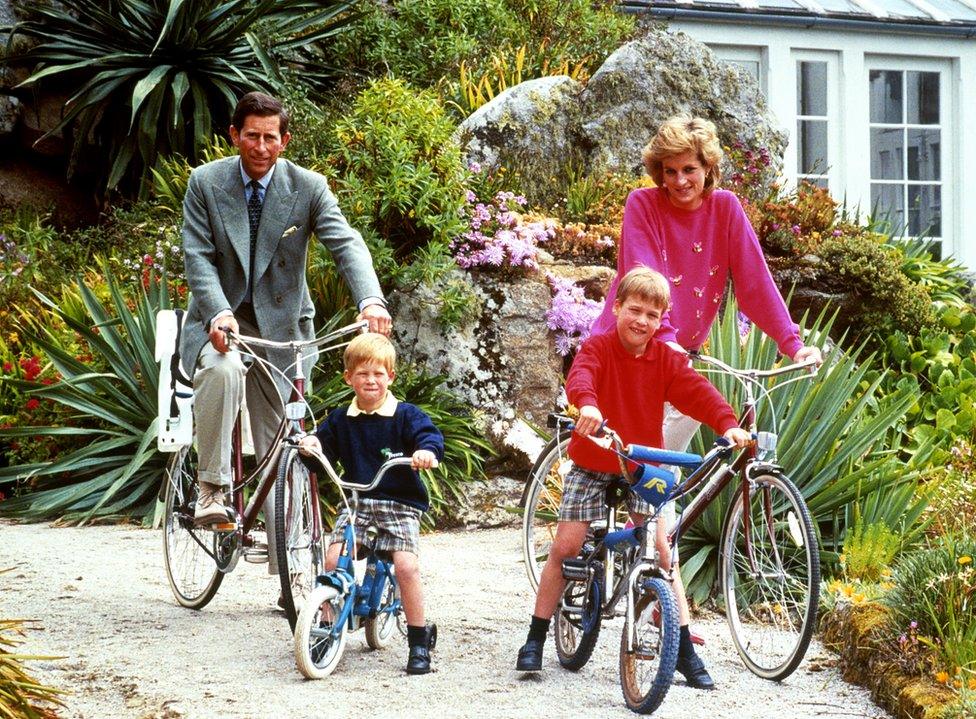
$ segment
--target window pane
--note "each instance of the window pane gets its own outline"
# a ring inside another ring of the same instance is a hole
[[[941,180],[940,143],[941,130],[918,129],[908,128],[907,133],[907,150],[908,180]]]
[[[907,103],[907,122],[914,124],[939,124],[939,72],[926,72],[908,71],[906,75]]]
[[[876,123],[902,123],[902,71],[892,71],[872,70],[869,75],[870,101],[870,121]]]
[[[904,151],[903,147],[904,131],[900,129],[880,129],[874,128],[870,130],[871,140],[871,179],[903,179],[903,171]]]
[[[827,156],[827,122],[816,120],[799,120],[798,125],[798,174],[825,174],[828,169]]]
[[[725,59],[724,61],[732,65],[742,73],[755,79],[758,84],[759,81],[760,65],[758,61],[743,60],[737,59]]]
[[[871,192],[872,214],[877,221],[888,223],[888,231],[899,235],[904,229],[904,185],[887,185],[871,184]]]
[[[931,185],[908,185],[908,198],[909,202],[908,215],[909,219],[908,228],[910,235],[941,237],[941,187]]]
[[[804,115],[827,116],[827,62],[818,62],[802,61],[797,63],[797,114]]]

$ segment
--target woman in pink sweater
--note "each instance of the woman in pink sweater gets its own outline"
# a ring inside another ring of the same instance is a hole
[[[618,258],[618,273],[608,292],[604,309],[591,330],[592,335],[614,330],[615,322],[612,309],[619,280],[635,266],[646,265],[667,277],[671,292],[671,306],[655,336],[678,350],[698,350],[705,341],[721,306],[727,279],[730,274],[738,305],[748,318],[776,342],[780,352],[798,362],[823,359],[818,348],[805,345],[770,274],[756,235],[736,195],[718,188],[722,151],[713,122],[683,114],[665,121],[642,154],[643,165],[658,187],[635,189],[626,200]],[[665,449],[684,451],[701,424],[665,404],[663,433]],[[689,620],[688,607],[679,575],[674,584],[682,625],[681,651],[691,651],[687,627]],[[665,531],[674,521],[673,505],[669,505],[658,525],[658,548],[666,553]],[[712,688],[714,684],[702,665],[694,678],[688,678],[693,687]]]

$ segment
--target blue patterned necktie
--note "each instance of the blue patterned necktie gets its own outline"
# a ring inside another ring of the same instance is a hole
[[[251,180],[247,185],[250,190],[250,196],[247,203],[247,207],[250,235],[250,256],[248,280],[248,285],[245,295],[245,302],[252,302],[255,265],[256,244],[262,209],[261,186],[257,180]]]

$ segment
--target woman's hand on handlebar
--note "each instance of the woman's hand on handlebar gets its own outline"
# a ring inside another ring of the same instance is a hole
[[[414,452],[411,458],[412,459],[411,466],[414,469],[430,469],[435,468],[439,465],[437,459],[433,452],[428,450],[420,449]]]
[[[604,420],[601,413],[597,407],[593,405],[584,405],[579,410],[579,416],[575,423],[575,431],[583,436],[588,436],[596,432],[602,427]]]
[[[796,352],[792,359],[796,363],[812,362],[817,367],[821,366],[823,362],[822,354],[819,348],[815,346],[804,346]]]
[[[743,448],[749,445],[752,441],[752,435],[747,431],[738,427],[733,427],[726,431],[723,436],[727,440],[739,448]]]

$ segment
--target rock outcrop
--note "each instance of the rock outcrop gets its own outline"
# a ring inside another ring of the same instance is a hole
[[[469,161],[516,171],[529,199],[543,206],[552,205],[561,189],[554,180],[565,177],[568,170],[586,175],[609,171],[638,175],[642,173],[641,151],[663,120],[683,111],[715,121],[723,145],[741,144],[745,148],[769,151],[771,165],[758,168],[759,182],[771,184],[779,171],[788,136],[778,127],[755,80],[716,58],[709,48],[684,34],[649,28],[641,38],[629,42],[610,55],[583,88],[565,75],[529,81],[508,89],[465,120],[458,131]]]

